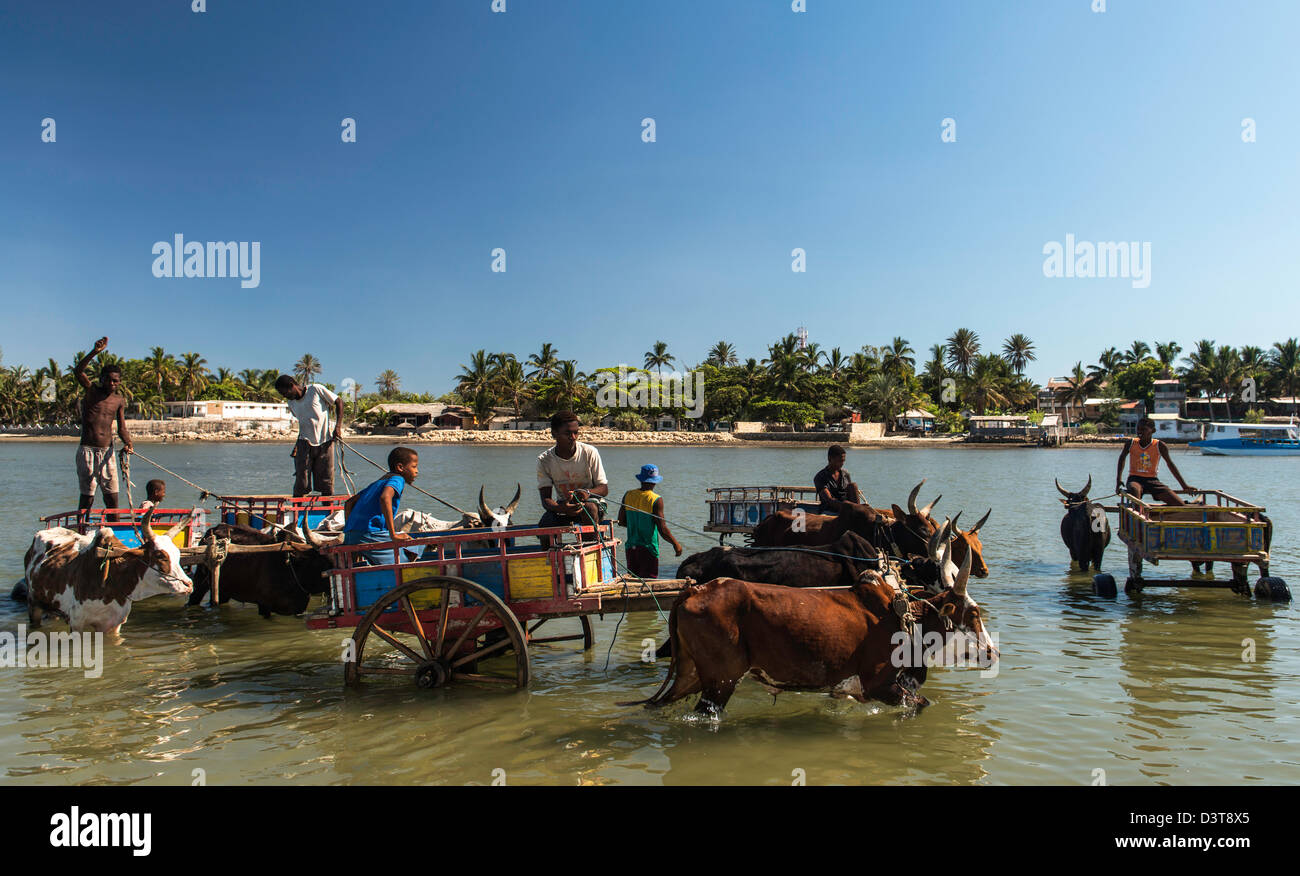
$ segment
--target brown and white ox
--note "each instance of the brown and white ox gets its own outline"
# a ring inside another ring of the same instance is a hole
[[[906,633],[904,607],[924,634],[957,631],[974,639],[982,660],[997,660],[997,651],[984,629],[979,607],[967,592],[970,553],[950,586],[935,595],[909,602],[875,570],[865,571],[853,587],[842,590],[808,590],[748,582],[725,577],[683,589],[668,618],[673,653],[668,676],[653,697],[635,704],[658,708],[699,692],[696,712],[715,715],[725,706],[743,677],[750,673],[770,691],[826,691],[866,702],[875,698],[891,704],[923,705],[925,700],[898,683],[900,674],[895,652],[900,631]],[[940,568],[949,568],[950,550],[945,544]]]
[[[117,633],[129,616],[132,602],[163,594],[189,594],[193,584],[181,567],[179,551],[172,538],[189,522],[183,519],[162,536],[154,533],[150,525],[153,511],[149,509],[138,525],[142,547],[129,549],[106,527],[83,535],[68,529],[57,527],[37,532],[24,558],[30,624],[37,628],[47,614],[64,618],[72,631]]]

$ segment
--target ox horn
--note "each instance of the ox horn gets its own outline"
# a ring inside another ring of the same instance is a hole
[[[516,493],[512,501],[506,507],[504,510],[506,518],[511,518],[518,507],[522,494],[521,484],[517,483]]]
[[[307,542],[312,548],[319,549],[335,544],[339,541],[341,541],[341,537],[333,539],[327,539],[317,538],[315,534],[307,524],[307,511],[304,509],[300,528],[305,537]]]
[[[485,487],[481,485],[478,502],[481,525],[490,525],[490,522],[496,518],[485,502]]]
[[[198,510],[197,508],[193,508],[188,516],[179,521],[169,528],[164,537],[168,540],[173,540],[194,518]]]
[[[972,551],[968,550],[967,551],[952,588],[955,595],[962,596],[966,595],[968,578],[969,578],[972,562]]]
[[[942,565],[941,561],[940,546],[947,545],[949,538],[949,533],[950,521],[945,520],[944,526],[934,532],[931,536],[928,543],[928,551],[931,560]]]
[[[927,480],[923,478],[910,492],[907,503],[907,507],[910,514],[915,515],[919,515],[916,506],[916,499],[922,486]]]
[[[918,512],[920,516],[928,518],[930,515],[932,510],[942,498],[942,493],[937,498],[923,508]]]
[[[959,511],[952,519],[950,522],[951,530],[951,536],[949,537],[955,538],[959,533],[957,522],[959,519],[962,512]],[[945,526],[945,531],[948,529]]]
[[[1070,494],[1060,486],[1059,479],[1054,478],[1054,482],[1056,487],[1061,494],[1069,499]]]
[[[1082,492],[1082,497],[1086,498],[1091,488],[1092,484],[1092,479],[1089,473],[1088,481]]]
[[[991,507],[981,519],[977,523],[973,528],[968,531],[970,533],[976,533],[984,524],[988,519],[991,514]]]
[[[151,524],[154,510],[151,506],[146,511],[141,521],[138,522],[137,527],[141,543],[141,547],[146,547],[152,542],[153,534],[151,528]]]

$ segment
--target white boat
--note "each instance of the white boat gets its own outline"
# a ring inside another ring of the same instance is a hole
[[[1300,425],[1286,424],[1212,423],[1207,426],[1204,438],[1189,445],[1200,450],[1203,455],[1255,456],[1300,455]]]

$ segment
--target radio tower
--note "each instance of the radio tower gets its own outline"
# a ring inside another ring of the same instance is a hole
[[[805,349],[807,340],[807,331],[805,327],[801,326],[796,330],[796,335],[798,339],[798,346],[801,351]]]

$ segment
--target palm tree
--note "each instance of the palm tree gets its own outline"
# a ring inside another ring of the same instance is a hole
[[[400,377],[393,369],[386,369],[378,375],[375,381],[376,386],[379,390],[381,395],[386,398],[390,398],[396,394],[400,389]]]
[[[175,380],[177,365],[176,361],[172,355],[165,352],[164,348],[160,346],[151,347],[149,355],[143,360],[144,367],[141,376],[145,379],[153,382],[158,395],[164,395],[164,384],[170,385]]]
[[[1036,360],[1033,343],[1027,336],[1021,333],[1016,333],[1006,339],[1003,345],[1003,356],[1016,374],[1022,374],[1028,362]]]
[[[1150,346],[1146,343],[1136,339],[1131,345],[1129,349],[1123,353],[1123,359],[1124,363],[1130,365],[1140,362],[1149,356],[1151,352]]]
[[[1269,361],[1274,379],[1280,388],[1285,387],[1285,395],[1291,398],[1293,414],[1296,410],[1295,385],[1300,376],[1300,342],[1295,338],[1291,338],[1284,342],[1275,342],[1269,354]]]
[[[1162,376],[1166,379],[1172,378],[1173,372],[1173,366],[1178,354],[1182,351],[1182,347],[1175,342],[1156,343],[1156,355],[1164,368]]]
[[[870,377],[863,386],[860,395],[861,404],[864,408],[883,421],[887,430],[892,429],[896,413],[904,407],[908,400],[908,393],[902,381],[890,373],[880,372]]]
[[[182,355],[178,368],[178,372],[180,388],[185,392],[187,402],[192,401],[195,395],[201,392],[208,384],[208,373],[206,369],[206,359],[196,352],[187,352]]]
[[[800,351],[799,355],[804,368],[808,371],[812,372],[817,370],[824,355],[820,345],[815,343],[809,343]]]
[[[1089,372],[1098,388],[1111,380],[1124,364],[1124,357],[1116,348],[1110,347],[1103,351],[1099,357],[1097,365],[1090,367]]]
[[[555,375],[560,362],[553,344],[547,342],[542,345],[540,352],[530,355],[527,365],[532,369],[526,374],[530,380],[543,380]]]
[[[964,377],[969,375],[971,365],[980,349],[979,336],[974,331],[964,328],[959,328],[949,338],[946,343],[947,360],[951,367]]]
[[[494,370],[494,360],[485,350],[481,349],[476,351],[470,356],[470,366],[461,365],[462,372],[458,377],[457,391],[464,399],[473,399],[481,393],[488,390],[492,381]]]
[[[845,374],[848,362],[840,347],[834,347],[826,356],[826,361],[825,372],[832,380],[839,381]]]
[[[521,403],[529,394],[529,384],[522,365],[512,356],[505,360],[501,362],[494,376],[494,382],[501,396],[510,400],[513,406],[516,420],[521,417]]]
[[[1197,342],[1195,348],[1184,358],[1183,380],[1190,394],[1192,390],[1209,393],[1211,389],[1210,372],[1213,366],[1216,355],[1216,349],[1213,340],[1202,339]]]
[[[1071,406],[1082,406],[1093,390],[1095,382],[1087,373],[1080,362],[1076,362],[1071,375],[1067,378],[1068,386],[1059,392],[1059,398],[1066,408],[1067,421],[1073,419],[1070,415]]]
[[[931,358],[927,363],[922,375],[922,384],[935,402],[942,403],[941,389],[944,381],[950,374],[945,364],[946,354],[944,344],[935,344],[930,348]]]
[[[572,360],[565,360],[559,363],[555,375],[547,381],[545,392],[548,399],[553,404],[560,405],[570,410],[591,391],[587,384],[588,376],[577,369],[576,362]]]
[[[807,388],[810,375],[804,368],[802,357],[796,354],[782,356],[769,364],[767,378],[770,391],[773,398],[786,401],[799,401]]]
[[[913,372],[915,367],[914,350],[904,338],[895,335],[890,345],[884,348],[882,360],[882,371],[902,380]]]
[[[1214,362],[1210,367],[1207,375],[1210,385],[1224,400],[1228,422],[1232,422],[1230,399],[1240,384],[1243,371],[1240,356],[1234,348],[1224,344],[1217,349]]]
[[[983,414],[988,407],[993,406],[1001,407],[1009,403],[1007,392],[1009,365],[1000,355],[989,354],[978,356],[972,364],[971,375],[964,381],[963,394],[966,403],[974,406],[978,414]]]
[[[769,351],[768,356],[763,362],[763,364],[769,364],[783,357],[794,356],[798,354],[799,350],[799,338],[792,333],[787,335],[774,344],[769,346]]]
[[[719,367],[735,366],[738,362],[734,346],[726,341],[719,341],[711,348],[705,362],[709,362]]]
[[[667,352],[667,344],[662,341],[656,341],[653,346],[652,350],[645,354],[644,365],[645,369],[655,368],[658,374],[662,375],[662,367],[673,363],[676,359]]]
[[[861,385],[871,378],[877,371],[877,364],[873,359],[863,352],[857,352],[852,355],[846,368],[846,376],[851,384]]]
[[[313,382],[315,377],[321,373],[322,369],[320,361],[310,353],[305,353],[295,365],[294,374],[299,383],[305,386]]]

